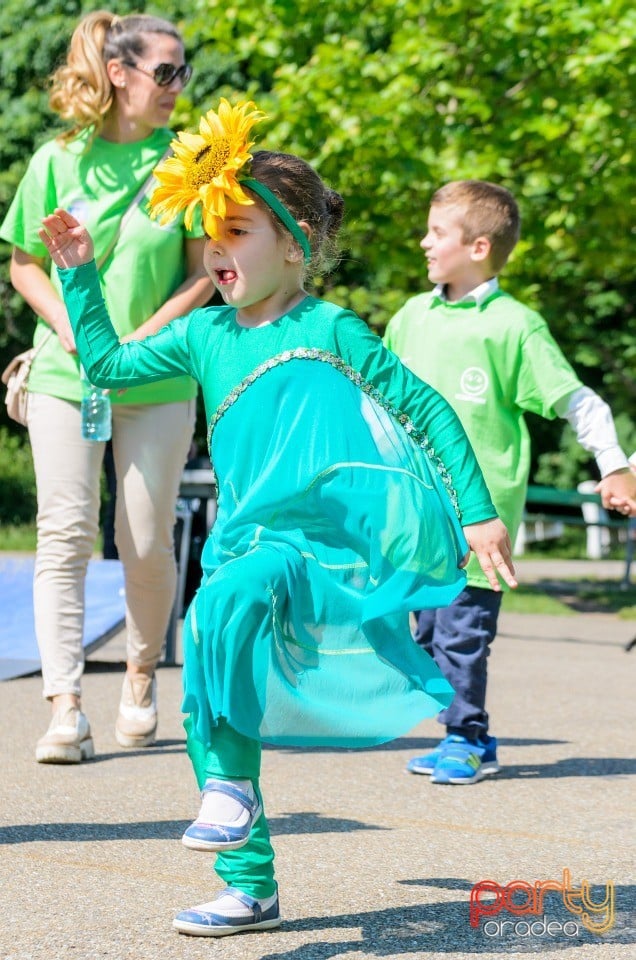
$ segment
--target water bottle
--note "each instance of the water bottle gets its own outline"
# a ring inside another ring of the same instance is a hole
[[[98,441],[106,441],[111,438],[112,428],[112,422],[111,403],[108,391],[91,384],[82,367],[81,369],[82,396],[81,405],[81,428],[83,438]]]

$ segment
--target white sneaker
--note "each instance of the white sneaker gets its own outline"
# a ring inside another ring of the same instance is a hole
[[[140,674],[130,676],[126,674],[124,678],[120,703],[115,732],[118,745],[127,748],[144,747],[155,743],[158,718],[156,700],[156,678]]]
[[[76,707],[65,707],[55,710],[46,734],[37,742],[35,755],[38,763],[79,763],[84,760],[93,758],[95,754],[89,723],[85,715]]]

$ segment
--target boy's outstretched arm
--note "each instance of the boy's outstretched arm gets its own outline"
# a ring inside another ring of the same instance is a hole
[[[94,246],[88,230],[82,225],[70,214],[61,208],[57,208],[54,213],[42,219],[43,226],[37,233],[46,247],[54,263],[61,268],[70,268],[80,266],[89,262],[94,258]]]
[[[494,591],[501,591],[501,586],[497,578],[497,572],[512,589],[518,586],[512,559],[512,548],[508,531],[500,519],[496,518],[462,527],[463,531],[470,548],[475,554]]]

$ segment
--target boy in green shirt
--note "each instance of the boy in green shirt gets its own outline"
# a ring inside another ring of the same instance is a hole
[[[636,504],[636,481],[617,439],[610,410],[597,394],[584,387],[552,337],[543,318],[499,288],[497,277],[519,238],[519,211],[514,197],[502,187],[482,181],[462,181],[446,184],[433,195],[426,234],[420,244],[427,258],[429,279],[437,285],[432,291],[411,298],[389,322],[383,341],[415,374],[438,390],[453,405],[473,446],[496,507],[514,542],[524,510],[530,462],[530,439],[523,415],[527,410],[551,419],[558,415],[570,421],[581,444],[595,455],[602,478],[599,488],[604,504],[630,513]],[[488,735],[488,715],[485,708],[488,653],[496,632],[502,594],[494,592],[479,569],[470,561],[467,587],[449,607],[417,612],[416,641],[430,652],[457,693],[451,705],[438,716],[447,729],[447,736],[433,752],[408,762],[410,772],[430,775],[433,783],[471,784],[498,770],[496,738]]]

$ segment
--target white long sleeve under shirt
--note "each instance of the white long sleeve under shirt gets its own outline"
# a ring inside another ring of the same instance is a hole
[[[604,477],[617,470],[629,467],[628,459],[619,444],[612,414],[608,404],[590,388],[583,386],[560,399],[554,406],[557,415],[567,420],[574,429],[578,442],[595,457],[601,476]]]

